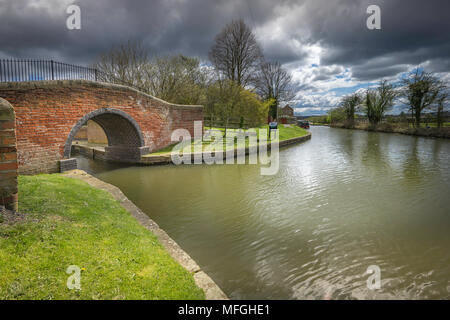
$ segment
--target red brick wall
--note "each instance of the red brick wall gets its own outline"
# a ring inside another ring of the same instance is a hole
[[[17,173],[18,165],[17,163],[15,127],[15,119],[13,107],[6,101],[0,98],[0,205],[4,206],[8,209],[17,211],[17,194],[18,190]]]
[[[19,173],[29,174],[41,172],[55,172],[59,170],[57,161],[64,157],[64,146],[71,130],[84,115],[101,108],[111,108],[121,110],[133,118],[140,126],[145,145],[149,147],[151,151],[164,147],[171,143],[170,139],[172,131],[178,128],[186,128],[193,134],[194,120],[203,121],[203,108],[199,106],[187,106],[173,105],[130,88],[118,85],[106,84],[80,80],[65,81],[44,81],[0,84],[0,97],[9,101],[15,108],[17,128],[17,143],[19,167]]]

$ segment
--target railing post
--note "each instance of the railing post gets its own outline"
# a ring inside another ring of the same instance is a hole
[[[97,82],[98,77],[97,74],[97,69],[96,68],[94,69],[95,75],[95,81]]]
[[[55,61],[51,60],[51,66],[52,80],[54,80],[54,62]]]

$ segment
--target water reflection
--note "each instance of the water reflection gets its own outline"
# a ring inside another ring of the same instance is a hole
[[[419,144],[418,138],[413,138],[409,146],[407,156],[403,165],[403,173],[404,177],[408,183],[414,182],[419,183],[424,175],[424,169],[421,163],[418,152],[418,142]]]
[[[434,298],[450,298],[450,209],[449,189],[450,185],[450,141],[419,138],[401,135],[312,127],[313,139],[300,145],[287,148],[280,153],[280,170],[276,176],[261,176],[258,165],[250,165],[133,167],[125,168],[118,167],[92,168],[101,179],[119,186],[124,193],[166,230],[213,278],[231,298],[309,299]],[[382,288],[376,291],[366,289],[367,267],[373,264],[381,266]]]

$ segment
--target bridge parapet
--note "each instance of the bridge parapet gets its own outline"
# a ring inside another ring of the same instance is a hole
[[[18,191],[17,170],[18,169],[17,158],[15,123],[15,113],[13,108],[10,103],[0,97],[0,205],[4,206],[8,209],[17,211],[18,207],[18,202],[17,195]]]
[[[69,159],[72,140],[79,129],[90,119],[101,126],[108,138],[108,145],[105,157],[111,161],[129,162],[143,154],[163,148],[171,143],[171,133],[176,129],[182,128],[194,133],[194,121],[203,121],[203,107],[172,104],[127,86],[83,80],[59,80],[51,81],[16,82],[0,83],[0,97],[8,100],[15,109],[17,128],[17,143],[19,174],[32,174],[44,172],[58,172],[61,167],[59,161]]]

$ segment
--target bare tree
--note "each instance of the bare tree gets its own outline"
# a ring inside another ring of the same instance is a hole
[[[261,66],[257,82],[257,91],[264,100],[274,99],[274,104],[271,108],[272,117],[277,118],[277,112],[280,102],[287,102],[295,97],[292,88],[292,75],[284,68],[283,68],[279,62],[264,62]]]
[[[256,73],[260,65],[262,58],[262,52],[251,29],[241,20],[235,20],[224,27],[220,33],[216,36],[214,44],[209,53],[209,58],[217,70],[230,80],[235,81],[239,86],[246,87],[254,82]]]
[[[403,90],[403,96],[410,108],[411,113],[415,119],[415,126],[418,127],[420,126],[422,112],[436,103],[439,96],[443,89],[443,83],[431,73],[428,73],[418,68],[410,73],[408,77],[403,80],[404,87]]]
[[[94,66],[99,72],[98,76],[101,81],[124,84],[139,87],[143,87],[145,82],[144,77],[147,66],[149,62],[149,57],[148,52],[140,42],[127,41],[127,43],[112,47],[108,52],[101,54]]]
[[[99,79],[102,81],[132,86],[152,95],[173,103],[188,104],[198,104],[205,90],[206,82],[206,74],[200,65],[200,61],[196,58],[187,57],[182,55],[178,55],[163,57],[149,57],[148,52],[141,43],[129,41],[125,44],[113,47],[111,50],[101,55],[98,60],[93,66],[99,70]]]

